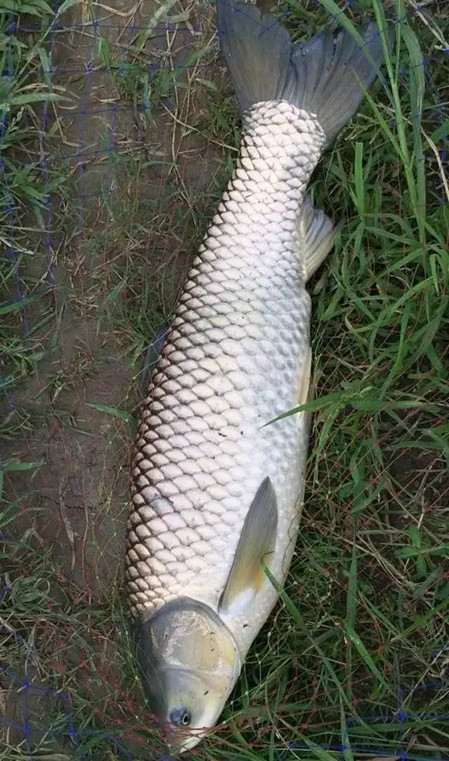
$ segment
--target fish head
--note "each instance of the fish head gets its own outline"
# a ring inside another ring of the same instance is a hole
[[[180,598],[167,604],[154,615],[146,620],[142,617],[137,628],[137,650],[138,662],[146,695],[151,710],[162,724],[167,742],[173,751],[182,752],[195,746],[217,721],[241,671],[241,658],[231,632],[212,609],[200,602],[186,598]]]

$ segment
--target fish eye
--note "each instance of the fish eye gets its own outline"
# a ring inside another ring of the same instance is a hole
[[[191,722],[191,716],[189,712],[187,710],[183,715],[181,719],[181,723],[185,726],[188,726]]]
[[[169,715],[170,721],[178,726],[189,726],[192,720],[191,713],[187,709],[183,708],[184,709],[173,709]]]

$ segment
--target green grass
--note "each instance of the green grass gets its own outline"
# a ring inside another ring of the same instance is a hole
[[[442,154],[449,124],[447,85],[449,14],[442,4],[431,4],[412,15],[413,3],[366,0],[346,14],[348,30],[368,17],[393,29],[394,46],[385,46],[384,85],[373,89],[360,112],[325,154],[310,183],[314,202],[341,225],[335,249],[312,284],[314,377],[313,424],[302,526],[290,574],[281,601],[250,652],[240,680],[216,731],[194,751],[200,759],[274,759],[293,742],[297,744],[290,757],[305,760],[397,758],[438,760],[449,757],[449,710],[447,689],[449,577],[447,384],[449,180]],[[204,18],[190,69],[173,74],[173,40],[154,40],[152,25],[132,39],[126,58],[99,31],[95,62],[109,78],[115,104],[148,105],[144,118],[134,111],[140,142],[124,125],[111,163],[116,192],[102,195],[96,220],[77,237],[62,213],[76,192],[64,161],[54,162],[44,178],[39,160],[39,99],[51,89],[45,74],[49,16],[41,4],[34,6],[43,31],[1,38],[9,72],[3,155],[8,180],[0,209],[3,240],[18,253],[20,281],[12,258],[1,261],[5,307],[0,307],[7,412],[2,424],[5,446],[2,566],[9,591],[0,609],[2,662],[19,675],[27,669],[35,684],[69,694],[77,745],[67,735],[66,709],[57,693],[29,693],[32,723],[49,731],[30,735],[35,757],[41,761],[122,758],[107,734],[115,733],[140,761],[165,752],[144,705],[132,658],[121,592],[121,534],[125,508],[128,446],[141,396],[142,357],[153,332],[169,316],[185,272],[212,215],[239,145],[236,103],[227,86],[217,53],[212,10],[202,5],[194,10]],[[300,5],[288,2],[287,24],[299,39],[326,25],[342,3],[320,0],[320,8],[307,0]],[[66,242],[55,254],[56,289],[48,295],[43,277],[47,253],[42,243],[48,193],[55,201],[54,225]],[[56,516],[62,532],[49,544],[44,515],[51,505],[44,479],[46,468],[63,489]],[[86,566],[107,575],[106,590],[93,579],[75,579],[61,549],[83,546]],[[0,716],[23,722],[23,695],[1,674]],[[22,733],[0,728],[0,759],[30,758]],[[93,492],[83,507],[89,518],[84,536],[66,480],[76,495]],[[167,15],[193,24],[194,12],[171,3]],[[153,81],[148,76],[148,63],[163,58],[167,69]],[[66,122],[58,119],[46,145],[49,151]],[[78,446],[83,476],[94,480],[76,488]],[[56,448],[38,444],[56,430]],[[121,362],[119,370],[106,371],[112,358]],[[73,101],[70,87],[57,93]],[[4,31],[10,19],[3,13],[0,26]],[[24,314],[32,327],[25,337]],[[57,459],[66,445],[69,459]],[[17,300],[17,284],[27,300]],[[198,172],[197,150],[204,159]]]

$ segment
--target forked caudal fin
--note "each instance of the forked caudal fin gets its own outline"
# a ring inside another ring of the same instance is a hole
[[[316,116],[329,142],[356,112],[362,101],[365,88],[369,87],[376,77],[382,58],[382,44],[379,32],[374,24],[368,25],[361,36],[363,41],[362,47],[345,30],[336,37],[330,32],[316,34],[307,42],[293,43],[287,31],[273,15],[264,13],[255,6],[238,0],[217,0],[217,19],[221,48],[229,69],[237,97],[243,112],[255,103],[268,100],[284,100]]]

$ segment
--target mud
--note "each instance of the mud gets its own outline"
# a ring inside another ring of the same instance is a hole
[[[104,405],[134,414],[143,390],[137,381],[141,361],[130,353],[126,329],[107,319],[111,295],[110,268],[131,266],[159,284],[150,303],[150,311],[165,318],[170,312],[195,248],[181,237],[169,234],[186,205],[179,191],[193,204],[198,193],[207,214],[217,154],[207,139],[184,125],[194,111],[196,120],[201,120],[206,100],[201,91],[184,104],[179,101],[183,91],[171,88],[164,98],[164,81],[157,80],[146,109],[141,109],[143,90],[134,78],[147,68],[156,73],[161,65],[176,72],[177,83],[184,84],[190,73],[182,68],[197,43],[198,22],[180,2],[172,9],[169,27],[151,26],[160,5],[149,0],[131,6],[124,0],[114,0],[107,6],[95,6],[95,22],[88,18],[86,4],[72,8],[64,15],[51,43],[52,87],[66,99],[44,111],[45,137],[43,148],[48,171],[63,172],[68,180],[63,195],[54,194],[47,220],[53,231],[30,243],[37,252],[26,275],[44,283],[46,295],[28,310],[33,350],[42,354],[34,374],[8,396],[9,416],[24,423],[21,436],[3,444],[2,458],[41,463],[39,469],[9,474],[5,496],[21,505],[15,530],[20,537],[31,529],[41,546],[50,546],[67,579],[102,595],[114,580],[121,579],[124,534],[127,510],[129,458],[134,424],[88,406]],[[132,298],[139,304],[139,276],[132,286]],[[181,113],[182,125],[173,120],[172,112]]]

